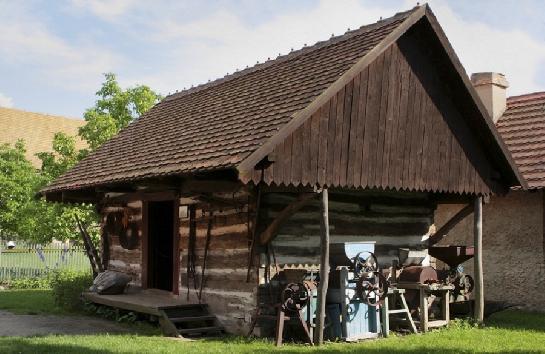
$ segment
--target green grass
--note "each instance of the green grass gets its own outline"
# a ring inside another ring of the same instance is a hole
[[[55,306],[53,298],[52,291],[48,289],[30,289],[26,290],[18,290],[0,291],[0,309],[9,311],[18,314],[69,314],[65,311]]]
[[[127,353],[142,352],[165,353],[253,353],[257,352],[266,353],[279,351],[284,353],[307,352],[334,353],[354,353],[358,352],[379,353],[438,353],[442,354],[483,352],[488,353],[545,353],[545,318],[543,314],[526,313],[518,311],[505,311],[492,316],[487,320],[485,328],[478,328],[463,322],[456,322],[447,329],[439,330],[423,335],[394,336],[390,338],[356,343],[331,343],[319,348],[312,348],[306,345],[288,344],[279,349],[275,348],[270,340],[253,339],[249,340],[237,337],[231,337],[188,342],[157,336],[157,330],[137,331],[141,335],[109,335],[21,337],[0,337],[0,353],[77,353],[81,354],[92,353]],[[67,315],[68,313],[54,306],[51,290],[10,290],[0,292],[0,308],[19,314],[56,314]]]
[[[203,340],[188,342],[157,336],[129,335],[52,336],[23,338],[17,337],[0,338],[0,353],[7,353],[132,353],[141,352],[164,353],[271,353],[275,352],[290,353],[308,352],[329,353],[437,353],[441,354],[462,353],[545,353],[545,315],[511,311],[506,311],[494,315],[488,320],[485,328],[478,328],[462,323],[453,325],[449,328],[422,335],[410,335],[357,343],[332,343],[319,348],[314,348],[304,345],[288,344],[278,349],[273,346],[272,342],[265,340],[248,340],[236,337],[230,337],[214,340]]]

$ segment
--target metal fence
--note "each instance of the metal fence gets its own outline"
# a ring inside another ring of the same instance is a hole
[[[86,270],[90,269],[90,263],[83,247],[64,244],[52,244],[45,246],[33,244],[18,244],[14,249],[8,249],[3,243],[0,247],[0,282],[6,281],[13,279],[31,277],[39,277],[45,275],[48,271],[58,269]]]

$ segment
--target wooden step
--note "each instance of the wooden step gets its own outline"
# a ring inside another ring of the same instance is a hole
[[[215,333],[219,333],[223,331],[224,330],[220,327],[216,326],[212,326],[208,327],[200,327],[196,328],[180,329],[178,331],[181,335],[188,334],[202,334]]]
[[[205,315],[201,316],[195,316],[179,317],[175,317],[169,318],[170,321],[176,324],[177,323],[191,322],[200,321],[206,321],[215,320],[215,316],[213,315]]]

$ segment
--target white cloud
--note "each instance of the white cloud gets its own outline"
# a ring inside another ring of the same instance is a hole
[[[190,22],[182,22],[166,12],[149,20],[149,28],[146,32],[149,39],[162,44],[171,49],[166,53],[161,53],[170,57],[171,64],[157,69],[156,74],[136,77],[130,82],[143,82],[164,92],[172,91],[224,76],[228,72],[232,73],[236,68],[243,69],[246,65],[253,66],[257,61],[264,62],[268,57],[275,58],[279,53],[286,54],[293,48],[297,49],[329,38],[333,32],[337,35],[344,33],[348,27],[353,29],[365,24],[376,22],[380,17],[395,13],[397,8],[387,8],[382,5],[365,6],[356,0],[352,0],[340,2],[323,0],[313,9],[289,13],[274,17],[257,25],[248,23],[239,17],[230,8],[220,8],[203,18]]]
[[[5,95],[0,92],[0,107],[5,107],[9,108],[13,107],[13,99],[10,97],[5,96]]]
[[[0,3],[0,53],[3,61],[15,64],[24,64],[31,68],[37,68],[38,74],[45,87],[51,85],[89,92],[89,90],[96,90],[102,78],[101,74],[113,70],[121,60],[119,56],[107,50],[99,44],[91,43],[71,43],[53,32],[37,17],[32,15],[32,12],[19,3],[7,3]]]
[[[89,11],[98,17],[104,20],[110,21],[114,20],[125,13],[135,2],[135,0],[70,0],[71,4],[77,8],[82,10]]]
[[[239,68],[276,57],[278,53],[287,53],[292,48],[300,48],[306,43],[310,45],[317,41],[329,38],[332,33],[339,34],[345,32],[347,27],[354,28],[377,21],[381,16],[388,17],[398,11],[409,9],[415,5],[414,1],[407,0],[402,8],[382,2],[377,2],[372,5],[364,5],[357,0],[344,1],[322,0],[313,9],[289,12],[257,24],[250,24],[236,15],[231,8],[217,8],[208,15],[195,21],[183,22],[166,8],[149,16],[144,24],[146,28],[142,35],[168,49],[161,53],[162,59],[168,58],[169,64],[157,67],[156,72],[148,75],[135,75],[126,81],[132,83],[143,82],[165,93],[220,77]],[[493,27],[481,22],[469,21],[454,12],[444,0],[432,0],[431,6],[468,73],[483,71],[497,71],[505,74],[512,85],[508,94],[517,94],[543,89],[539,86],[537,78],[539,67],[545,63],[545,42],[540,42],[521,30]]]
[[[474,72],[486,72],[491,71],[504,73],[511,84],[507,94],[512,95],[528,93],[545,89],[538,82],[538,71],[545,63],[545,42],[536,40],[529,34],[518,29],[504,28],[496,28],[480,22],[464,20],[461,16],[455,14],[444,0],[432,0],[431,6],[461,61],[469,75]]]

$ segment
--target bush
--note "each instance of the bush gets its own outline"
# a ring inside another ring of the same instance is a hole
[[[32,278],[25,278],[13,279],[9,281],[8,286],[11,289],[51,289],[51,283],[49,275],[45,276]]]
[[[96,304],[87,301],[84,305],[84,309],[87,313],[108,319],[118,321],[116,322],[132,323],[136,322],[139,317],[137,314],[131,311],[120,309],[102,305]]]
[[[68,310],[74,310],[81,309],[83,304],[81,300],[81,293],[86,290],[91,286],[93,279],[91,273],[87,271],[80,271],[68,270],[57,270],[52,272],[51,277],[51,286],[53,293],[55,304],[58,306]]]

